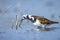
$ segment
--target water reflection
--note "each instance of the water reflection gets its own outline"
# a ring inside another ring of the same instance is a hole
[[[37,28],[41,30],[39,31],[53,31],[57,29],[60,29],[60,27],[55,27],[47,28],[43,29],[42,27]]]
[[[55,27],[47,28],[43,29],[42,27],[38,27],[37,29],[33,29],[30,31],[53,31],[59,29],[60,29],[60,27]]]

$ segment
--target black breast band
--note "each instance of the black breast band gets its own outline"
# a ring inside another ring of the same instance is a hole
[[[31,20],[27,14],[27,19],[33,22],[37,21],[36,20],[36,19],[35,17],[33,21],[32,17]]]

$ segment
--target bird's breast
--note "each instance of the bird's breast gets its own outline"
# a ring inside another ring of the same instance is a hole
[[[37,26],[40,26],[41,24],[39,20],[37,18],[36,20],[33,24]]]

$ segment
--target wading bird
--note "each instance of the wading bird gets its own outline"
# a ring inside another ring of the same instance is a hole
[[[30,20],[33,24],[37,26],[38,28],[41,27],[44,29],[48,26],[52,24],[58,24],[59,22],[52,21],[48,19],[41,16],[37,16],[25,14],[25,15],[22,16],[21,22],[19,26],[21,25],[22,21],[26,19]]]

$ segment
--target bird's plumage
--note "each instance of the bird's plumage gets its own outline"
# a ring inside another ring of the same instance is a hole
[[[38,26],[43,25],[41,26],[45,28],[46,26],[47,25],[56,24],[60,23],[58,22],[52,21],[48,19],[41,16],[39,16],[29,15],[25,14],[27,15],[23,15],[21,20],[27,19],[31,21],[33,24]]]

